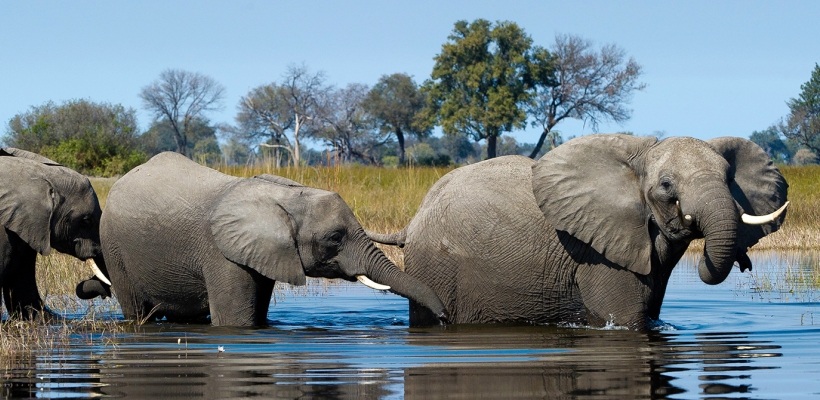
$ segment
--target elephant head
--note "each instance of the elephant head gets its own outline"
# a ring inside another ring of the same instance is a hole
[[[13,148],[1,148],[0,154],[0,224],[33,250],[43,255],[48,255],[52,248],[83,260],[97,258],[102,262],[99,229],[101,211],[98,200],[88,178],[37,154]],[[3,282],[4,290],[23,284],[12,282]],[[13,273],[7,270],[1,273]]]
[[[706,284],[717,284],[725,280],[736,260],[743,267],[751,267],[745,252],[762,237],[778,229],[785,217],[787,184],[761,148],[748,140],[737,138],[719,138],[707,142],[691,138],[670,138],[660,141],[653,137],[637,137],[625,135],[589,135],[568,142],[545,155],[533,167],[533,190],[540,209],[555,229],[565,232],[586,243],[612,263],[641,275],[648,275],[653,267],[653,258],[662,264],[675,263],[691,240],[705,237],[704,252],[699,265],[699,275]],[[749,214],[769,215],[750,219]],[[758,224],[752,227],[743,222]],[[666,240],[655,240],[660,235]]]
[[[400,270],[372,243],[350,209],[338,194],[304,186],[284,178],[270,175],[262,175],[239,181],[220,199],[210,216],[210,228],[218,248],[228,260],[251,268],[270,279],[297,285],[304,285],[307,277],[341,278],[351,281],[359,280],[375,289],[389,289],[395,293],[414,300],[428,307],[444,322],[447,318],[447,313],[441,301],[428,287]]]

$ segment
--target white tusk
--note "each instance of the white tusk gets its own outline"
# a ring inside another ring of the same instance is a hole
[[[376,290],[388,290],[392,287],[389,286],[380,284],[373,281],[364,275],[358,275],[357,278],[360,282],[366,286]]]
[[[692,219],[691,215],[683,215],[682,212],[679,201],[676,201],[676,208],[678,217],[681,223],[684,227],[688,227],[692,224]]]
[[[741,217],[742,222],[749,225],[760,225],[768,223],[776,220],[788,206],[789,202],[787,201],[781,208],[774,212],[770,214],[762,216],[754,216],[743,213]]]
[[[96,277],[101,281],[106,284],[110,286],[112,286],[112,284],[105,276],[94,261],[93,259],[88,259],[86,262],[87,265],[89,265],[93,272]]]

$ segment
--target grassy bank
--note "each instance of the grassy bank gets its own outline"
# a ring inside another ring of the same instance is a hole
[[[349,205],[366,229],[381,232],[394,232],[400,230],[410,221],[428,190],[439,178],[451,170],[447,168],[404,168],[398,169],[361,166],[305,168],[257,166],[253,167],[217,167],[220,171],[234,176],[247,177],[265,173],[282,176],[309,186],[337,192]],[[754,250],[797,250],[820,249],[820,166],[780,167],[789,184],[789,198],[791,202],[785,224],[779,231],[763,239]],[[75,284],[81,279],[87,278],[91,273],[80,262],[71,257],[57,254],[47,257],[40,257],[38,271],[41,293],[58,295],[73,294]],[[92,183],[103,206],[115,179],[111,178],[93,178]],[[384,249],[393,260],[401,264],[401,250],[389,246]],[[697,243],[693,248],[697,251]]]
[[[780,230],[762,239],[753,249],[758,250],[799,250],[820,249],[820,165],[811,165],[809,166],[783,166],[779,168],[789,184],[788,197],[790,203],[785,222]]]

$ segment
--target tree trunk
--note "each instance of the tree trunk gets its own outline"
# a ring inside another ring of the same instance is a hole
[[[496,157],[497,140],[498,136],[494,134],[490,134],[487,138],[487,147],[488,155],[487,159],[491,159]]]
[[[296,114],[294,129],[294,139],[293,150],[291,155],[293,159],[294,166],[296,167],[300,166],[301,162],[300,146],[299,141],[299,137],[300,129],[304,121],[302,120],[306,117]]]
[[[399,165],[404,165],[405,161],[405,141],[403,133],[400,127],[396,127],[395,132],[399,146]]]
[[[542,147],[544,143],[547,136],[550,132],[549,128],[544,128],[533,150],[529,156],[529,158],[534,159],[536,158]]]

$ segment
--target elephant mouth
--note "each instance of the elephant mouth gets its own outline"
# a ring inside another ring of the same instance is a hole
[[[693,217],[689,214],[683,214],[680,204],[680,201],[676,201],[675,208],[675,215],[667,220],[667,224],[665,226],[670,227],[670,233],[677,233],[691,227],[693,222]],[[744,212],[741,213],[741,221],[747,225],[762,225],[776,221],[788,207],[790,202],[786,201],[779,209],[769,214],[758,216],[751,215]],[[678,229],[671,221],[677,220],[682,229]]]

